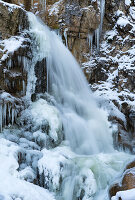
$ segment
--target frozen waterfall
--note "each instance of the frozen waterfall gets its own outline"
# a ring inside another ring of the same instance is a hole
[[[111,129],[109,128],[109,124],[107,120],[107,116],[106,112],[98,108],[88,86],[88,84],[78,64],[75,59],[69,51],[63,44],[60,40],[57,35],[41,22],[37,17],[30,13],[29,14],[29,18],[31,27],[31,31],[34,36],[38,46],[37,53],[39,57],[38,59],[41,60],[45,57],[47,62],[48,82],[48,92],[53,95],[56,101],[56,105],[60,112],[63,123],[65,138],[69,143],[74,152],[81,154],[93,154],[101,152],[111,152],[113,149],[112,144],[112,140]]]
[[[109,186],[121,174],[127,162],[135,157],[123,152],[119,152],[113,149],[112,134],[112,130],[108,121],[106,112],[97,106],[93,95],[83,74],[80,67],[70,52],[63,44],[59,37],[45,25],[32,13],[28,13],[30,24],[29,34],[31,35],[32,60],[30,61],[26,58],[21,58],[28,75],[27,82],[26,96],[23,97],[26,103],[24,108],[18,118],[16,106],[2,100],[0,108],[0,141],[0,160],[2,165],[0,168],[0,176],[2,177],[0,183],[0,194],[3,194],[2,199],[10,199],[12,198],[28,200],[84,200],[109,200],[108,194]],[[47,78],[48,83],[43,85],[47,90],[48,93],[35,95],[34,92],[36,93],[37,81],[41,82],[36,71],[42,70],[42,64],[45,69],[40,76]],[[92,39],[90,34],[89,39],[91,47]],[[8,121],[12,126],[5,127]],[[36,97],[31,102],[31,95]],[[5,93],[3,98],[9,96]],[[19,126],[14,125],[15,120]],[[67,39],[65,32],[65,40]]]

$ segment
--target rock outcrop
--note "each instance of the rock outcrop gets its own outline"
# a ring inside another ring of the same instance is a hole
[[[100,95],[104,100],[109,100],[110,102],[109,106],[110,110],[110,120],[118,124],[118,133],[116,141],[116,146],[121,148],[128,149],[134,154],[134,136],[135,130],[134,121],[135,103],[134,105],[135,97],[135,93],[134,89],[135,81],[135,50],[134,52],[135,44],[135,34],[134,29],[135,19],[134,15],[135,11],[135,5],[134,1],[127,1],[129,2],[124,1],[106,1],[105,6],[105,14],[103,24],[103,31],[102,36],[100,40],[100,50],[97,55],[95,48],[95,44],[93,42],[93,51],[92,56],[89,62],[83,64],[84,66],[84,71],[92,89],[98,97],[98,99]]]
[[[14,96],[19,97],[23,95],[25,95],[25,91],[27,83],[27,78],[26,71],[24,67],[24,60],[25,58],[30,59],[30,44],[29,35],[24,30],[28,29],[29,24],[26,12],[22,8],[15,5],[10,6],[12,5],[2,2],[0,2],[0,16],[1,14],[0,23],[0,32],[1,34],[0,47],[0,89]]]
[[[2,2],[0,2],[0,29],[1,39],[6,39],[12,36],[18,35],[19,33],[20,32],[27,28],[28,28],[28,21],[26,13],[22,8],[15,5],[13,5],[11,6],[6,3]]]
[[[35,47],[31,41],[33,37],[29,31],[29,24],[28,19],[27,12],[19,6],[1,1],[0,4],[0,31],[1,35],[0,42],[0,130],[1,132],[3,127],[8,125],[12,125],[16,123],[16,119],[19,114],[24,107],[24,100],[23,98],[26,94],[27,85],[28,73],[33,63],[32,55],[32,51]],[[36,87],[35,92],[38,93],[45,92],[46,88],[45,86],[46,82],[45,61],[44,64],[44,77],[42,74],[43,71],[39,71],[37,68],[40,63],[35,61],[35,71],[37,78]]]
[[[126,168],[123,174],[121,181],[119,183],[115,183],[115,184],[111,186],[109,191],[110,197],[115,196],[117,192],[122,191],[129,190],[135,188],[135,161],[134,161],[130,163],[129,163]]]
[[[32,1],[28,0],[30,1],[20,0],[22,1],[15,0],[11,0],[10,3],[15,3],[19,5],[23,5],[23,7],[27,10],[29,10],[35,13],[42,18],[43,21],[51,28],[55,30],[60,34],[63,40],[70,50],[80,63],[88,60],[86,55],[89,54],[90,50],[90,43],[88,35],[89,36],[94,35],[94,31],[98,28],[101,20],[100,17],[100,5],[99,1],[75,0],[59,0],[51,1],[47,0],[42,2],[37,0]]]
[[[24,66],[24,59],[31,59],[30,50],[30,37],[25,30],[28,29],[29,25],[27,15],[25,10],[18,6],[9,4],[2,1],[0,3],[0,32],[1,36],[0,41],[0,112],[0,132],[4,126],[9,124],[13,125],[18,114],[23,106],[23,102],[21,98],[26,94],[27,80],[27,74],[26,70]]]

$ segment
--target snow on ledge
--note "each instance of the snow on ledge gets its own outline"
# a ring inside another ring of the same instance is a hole
[[[126,27],[125,26],[130,23],[127,18],[121,17],[120,16],[117,22],[117,26],[118,25],[122,27]]]
[[[2,40],[0,43],[0,45],[4,47],[5,48],[1,51],[4,53],[1,59],[1,61],[3,61],[7,58],[9,53],[12,53],[18,49],[22,44],[24,40],[24,38],[20,36],[13,36],[15,37],[11,37],[8,39]]]
[[[130,6],[131,2],[131,0],[125,0],[125,4],[128,6]]]
[[[63,0],[59,0],[59,1],[53,4],[49,10],[49,15],[54,15],[52,14],[57,15],[59,11],[59,7],[60,5],[59,4],[63,2]]]
[[[0,0],[0,4],[1,2],[4,6],[8,7],[8,11],[11,12],[12,12],[16,9],[21,8],[22,10],[22,7],[18,6],[18,5],[5,2],[1,0]]]
[[[120,197],[122,200],[134,200],[135,198],[135,189],[129,189],[131,190],[121,191],[117,192],[116,196],[112,197],[111,200],[119,200]]]

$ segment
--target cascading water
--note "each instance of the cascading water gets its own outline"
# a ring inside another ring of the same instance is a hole
[[[79,66],[74,58],[68,50],[63,44],[55,33],[50,31],[47,27],[40,23],[34,15],[30,14],[29,15],[32,30],[36,38],[39,43],[39,52],[41,59],[46,58],[47,60],[47,69],[49,77],[48,76],[49,93],[55,97],[57,104],[56,106],[58,107],[61,113],[61,117],[63,121],[64,130],[66,139],[68,140],[71,146],[74,151],[80,154],[92,154],[102,152],[108,152],[112,151],[112,142],[111,129],[109,129],[109,124],[107,120],[107,116],[105,112],[97,107],[84,76]]]
[[[106,112],[98,108],[96,104],[93,96],[88,86],[88,84],[78,64],[70,52],[63,44],[57,35],[46,26],[35,16],[31,13],[29,13],[30,31],[33,35],[37,45],[37,52],[35,52],[36,58],[40,61],[46,57],[46,61],[48,76],[48,91],[55,99],[55,105],[60,112],[64,130],[65,138],[74,153],[74,156],[70,158],[72,164],[63,166],[63,175],[63,180],[61,184],[61,193],[56,195],[56,199],[63,200],[74,200],[79,199],[94,200],[104,200],[109,198],[106,196],[108,186],[114,177],[118,176],[118,172],[123,169],[124,163],[131,157],[124,153],[118,153],[113,149],[112,132],[109,122],[107,120],[107,116]],[[56,148],[53,152],[58,150]],[[32,87],[29,83],[29,87]]]

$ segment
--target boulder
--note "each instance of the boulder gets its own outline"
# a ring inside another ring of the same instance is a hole
[[[110,197],[115,196],[118,191],[120,191],[129,190],[135,188],[135,161],[132,161],[132,162],[128,164],[124,172],[120,182],[118,183],[113,184],[110,188],[109,191],[109,193]]]

